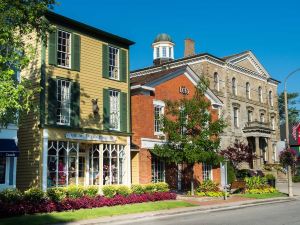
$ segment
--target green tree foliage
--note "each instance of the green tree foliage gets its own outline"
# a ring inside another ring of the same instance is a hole
[[[27,88],[26,87],[30,81],[24,77],[18,82],[16,74],[28,66],[31,58],[31,50],[33,46],[29,44],[27,36],[32,33],[36,33],[40,39],[46,43],[47,32],[50,28],[48,23],[43,16],[48,8],[52,8],[55,3],[55,0],[0,0],[0,126],[4,126],[9,123],[17,121],[17,112],[28,112],[30,109],[33,95],[35,90]]]
[[[212,117],[210,113],[210,102],[206,99],[205,94],[207,87],[207,82],[203,79],[198,85],[194,96],[191,99],[185,98],[175,101],[170,101],[166,100],[166,112],[162,119],[163,131],[165,133],[167,141],[165,144],[160,146],[156,145],[152,152],[154,154],[165,159],[167,162],[182,163],[186,163],[191,165],[202,162],[215,165],[220,162],[220,157],[218,153],[220,142],[219,135],[225,127],[225,123],[223,119],[212,120]]]
[[[287,93],[288,103],[288,112],[289,122],[290,124],[295,123],[299,121],[299,110],[297,110],[295,106],[299,101],[298,102],[299,93],[295,92],[291,93]],[[278,99],[279,110],[280,122],[281,124],[285,123],[285,109],[284,96],[284,92],[281,92]]]

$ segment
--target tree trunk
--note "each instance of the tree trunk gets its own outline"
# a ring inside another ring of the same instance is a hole
[[[191,181],[191,195],[194,196],[195,195],[194,188],[194,165],[192,165],[192,169],[191,172],[192,170]]]

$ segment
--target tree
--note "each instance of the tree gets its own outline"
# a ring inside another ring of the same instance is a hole
[[[207,82],[203,79],[196,88],[194,96],[191,99],[185,98],[175,101],[166,100],[166,112],[162,119],[162,123],[163,131],[166,136],[167,142],[159,147],[157,144],[151,152],[156,155],[164,159],[168,162],[176,163],[185,163],[192,166],[196,163],[200,163],[202,162],[215,165],[221,161],[218,151],[220,142],[219,135],[225,127],[225,123],[223,119],[212,120],[212,116],[209,112],[211,104],[205,97],[205,92],[207,88]],[[192,193],[193,191],[193,177],[194,171],[192,171]]]
[[[28,39],[29,34],[36,33],[38,38],[46,44],[47,33],[50,29],[48,22],[44,18],[45,12],[55,4],[55,0],[0,0],[0,127],[5,126],[9,123],[13,123],[17,122],[17,112],[28,112],[31,107],[32,98],[36,90],[26,87],[30,82],[29,78],[22,77],[21,81],[18,81],[17,76],[18,72],[23,70],[28,67],[31,57],[31,51],[33,46],[29,44]]]
[[[254,157],[255,158],[256,157],[252,152],[248,145],[242,142],[235,142],[233,146],[230,146],[225,149],[220,151],[220,155],[229,160],[236,171],[238,170],[238,167],[240,163],[244,162],[251,163]]]
[[[299,110],[296,109],[295,105],[299,102],[297,98],[299,97],[299,93],[295,92],[291,93],[287,93],[288,105],[288,111],[289,123],[291,124],[295,123],[299,121]],[[280,123],[283,124],[285,123],[285,109],[284,96],[284,92],[280,93],[280,94],[278,99]]]

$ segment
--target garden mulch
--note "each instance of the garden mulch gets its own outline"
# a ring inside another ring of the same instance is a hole
[[[228,200],[224,200],[224,198],[219,198],[201,197],[194,197],[181,195],[177,195],[177,200],[180,200],[188,202],[196,205],[203,206],[217,205],[224,204],[228,204],[236,202],[245,202],[243,201],[253,200],[253,199],[240,196],[231,196],[226,199]]]

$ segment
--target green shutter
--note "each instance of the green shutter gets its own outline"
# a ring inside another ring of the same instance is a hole
[[[49,39],[48,56],[48,61],[50,65],[57,65],[57,32],[55,29],[55,31],[49,34]]]
[[[57,98],[56,94],[57,90],[57,84],[55,79],[49,78],[48,81],[48,124],[56,124],[57,116]]]
[[[109,58],[108,45],[104,44],[102,46],[102,76],[105,78],[109,78]]]
[[[79,127],[80,123],[80,85],[78,82],[74,82],[72,83],[71,92],[71,126],[74,127]]]
[[[73,34],[72,35],[72,47],[71,51],[72,55],[71,56],[71,60],[72,70],[79,71],[80,71],[80,54],[81,40],[79,35]]]
[[[120,50],[120,81],[125,82],[127,82],[127,73],[128,75],[127,66],[127,52],[125,50],[121,49]]]
[[[103,89],[103,129],[109,129],[110,127],[110,101],[109,90],[107,89]]]
[[[121,127],[121,131],[126,132],[127,132],[128,117],[127,116],[128,107],[127,100],[127,93],[121,92],[120,107],[121,116],[120,121]]]

